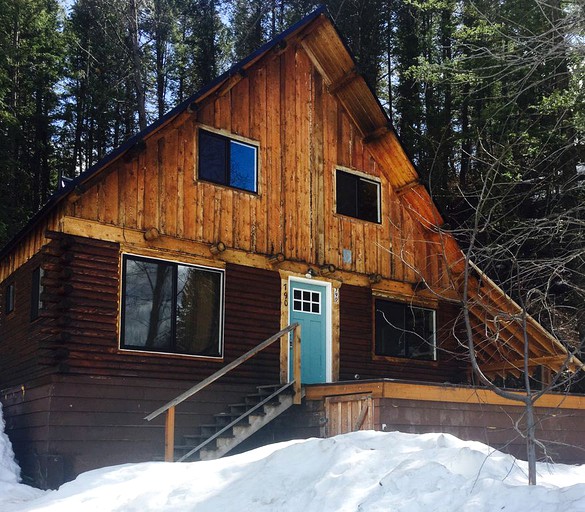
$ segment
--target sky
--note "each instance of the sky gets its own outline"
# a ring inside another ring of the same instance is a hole
[[[0,512],[190,512],[459,512],[527,512],[585,512],[585,467],[538,463],[538,486],[527,486],[527,464],[478,442],[467,442],[447,434],[429,434],[419,435],[394,432],[363,431],[324,439],[299,440],[275,444],[223,459],[190,463],[155,462],[114,466],[87,472],[55,491],[40,491],[18,482],[18,471],[8,439],[4,433],[0,407]]]

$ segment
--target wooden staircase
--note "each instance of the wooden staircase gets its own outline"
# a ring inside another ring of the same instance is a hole
[[[259,386],[256,393],[244,396],[242,403],[228,405],[226,411],[214,415],[214,423],[206,425],[199,425],[197,434],[183,436],[184,444],[175,446],[175,458],[177,462],[196,460],[213,460],[223,456],[288,409],[293,405],[294,390],[291,383],[280,385]]]
[[[206,460],[218,458],[225,454],[282,413],[294,404],[300,404],[302,399],[301,376],[301,326],[297,323],[293,323],[272,336],[199,383],[173,399],[144,418],[149,421],[165,413],[165,461]],[[274,386],[259,386],[256,393],[246,396],[242,403],[230,405],[226,412],[216,415],[214,424],[200,426],[198,435],[184,435],[184,445],[175,446],[175,410],[177,406],[271,345],[280,341],[281,345],[279,362],[280,368],[281,384]],[[289,340],[289,333],[292,333],[292,340]]]

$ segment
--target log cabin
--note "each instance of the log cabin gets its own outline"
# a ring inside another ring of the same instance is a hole
[[[325,10],[317,10],[255,52],[55,193],[38,214],[0,251],[0,389],[7,430],[26,481],[45,488],[56,486],[86,470],[126,462],[202,459],[293,436],[332,435],[362,428],[416,432],[443,431],[514,450],[523,444],[512,431],[512,418],[521,418],[522,408],[474,385],[460,321],[463,275],[468,275],[475,354],[487,375],[519,375],[523,368],[523,330],[517,321],[519,307],[478,269],[466,274],[468,264],[456,240],[443,227],[442,218],[375,95],[359,73],[354,60]],[[571,444],[583,439],[583,397],[550,395],[541,398],[540,436],[554,442]],[[556,371],[565,366],[567,350],[531,318],[525,328],[530,341],[530,371]],[[559,450],[564,461],[581,461],[577,452]]]

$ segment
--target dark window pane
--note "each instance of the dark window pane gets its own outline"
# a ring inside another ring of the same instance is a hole
[[[310,307],[310,303],[306,302],[303,302],[303,311],[305,312],[309,312],[311,311]]]
[[[336,195],[337,213],[354,217],[358,216],[357,207],[357,176],[338,170],[336,174]]]
[[[312,301],[318,303],[319,301],[319,293],[317,292],[313,292],[312,295]]]
[[[37,267],[33,272],[32,277],[32,283],[31,306],[31,319],[33,320],[39,317],[39,311],[43,308],[42,295],[43,291],[43,287],[42,280],[44,275],[44,271],[41,267]]]
[[[6,308],[5,310],[6,314],[11,313],[14,309],[14,291],[15,289],[14,284],[9,284],[6,289],[6,302],[5,306]]]
[[[405,321],[409,351],[408,356],[412,358],[425,359],[434,359],[435,355],[435,341],[433,311],[414,307],[406,311]]]
[[[293,292],[294,299],[301,299],[301,290],[297,289],[296,288]]]
[[[358,215],[360,219],[375,222],[379,222],[379,184],[364,179],[360,179],[358,186]]]
[[[220,136],[201,130],[199,132],[199,178],[205,180],[220,184],[227,184],[227,140]]]
[[[319,314],[319,305],[318,303],[314,303],[313,305],[312,303],[312,312],[318,314]]]
[[[294,311],[302,311],[302,302],[299,300],[294,300],[293,307]]]
[[[310,301],[310,296],[311,296],[309,291],[303,291],[303,300],[306,301]]]
[[[375,300],[375,354],[397,357],[404,357],[428,360],[436,359],[435,348],[435,342],[434,311],[428,309],[420,308],[401,303],[396,303],[383,300]]]
[[[172,266],[168,264],[142,260],[126,259],[124,313],[124,346],[142,348],[148,350],[169,350],[171,346],[172,316],[172,295],[173,283]]]
[[[220,355],[221,291],[221,273],[209,271],[179,265],[177,271],[177,305],[176,352],[182,353],[215,356]]]
[[[406,350],[403,327],[404,327],[404,307],[400,304],[378,300],[376,303],[375,322],[376,342],[376,354],[400,357],[406,356]]]
[[[230,143],[230,185],[234,187],[250,191],[256,192],[256,147],[240,143],[232,140]]]

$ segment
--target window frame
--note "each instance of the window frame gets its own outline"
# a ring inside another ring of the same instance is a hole
[[[335,166],[335,177],[334,181],[335,185],[335,214],[340,215],[365,222],[373,223],[378,225],[382,224],[382,206],[381,181],[376,177],[351,169],[346,168],[342,166]],[[339,196],[338,191],[339,173],[343,173],[345,175],[353,178],[358,185],[360,181],[371,184],[376,185],[376,195],[377,199],[376,212],[377,213],[376,220],[365,218],[359,215],[359,189],[356,185],[355,192],[355,205],[356,215],[352,215],[348,213],[339,212],[340,203],[338,197]]]
[[[432,364],[438,362],[437,325],[437,310],[434,308],[412,303],[404,302],[387,297],[379,296],[373,296],[372,312],[373,332],[373,338],[372,353],[374,358],[381,359],[404,362]],[[412,310],[420,310],[432,313],[432,356],[429,358],[413,357],[407,354],[403,355],[383,353],[378,352],[378,340],[377,319],[378,301],[400,306],[403,308],[403,322],[401,330],[405,333],[409,332],[405,328],[406,314],[412,314]]]
[[[225,269],[180,261],[153,257],[130,253],[122,253],[121,258],[120,310],[119,321],[118,349],[123,352],[153,355],[159,356],[189,358],[222,361],[224,357],[225,311]],[[190,267],[218,274],[220,278],[219,303],[218,336],[217,344],[218,355],[195,354],[177,351],[165,351],[157,348],[151,349],[136,345],[124,345],[125,326],[126,290],[127,286],[126,277],[126,261],[129,259],[174,266],[172,276],[175,281],[171,283],[173,292],[172,303],[172,318],[171,335],[173,348],[177,345],[176,329],[177,303],[176,298],[178,267]]]
[[[43,268],[39,265],[32,271],[31,280],[32,280],[31,287],[31,321],[38,319],[40,315],[40,312],[44,307],[42,296],[44,289],[43,281],[45,273]]]
[[[206,126],[198,126],[196,135],[197,145],[197,162],[196,179],[199,181],[216,185],[227,187],[234,190],[255,195],[260,195],[260,173],[259,142],[233,134],[223,130],[219,130]],[[201,169],[201,136],[202,132],[225,143],[225,162],[224,177],[225,181],[221,181],[202,176]],[[236,186],[230,183],[231,179],[231,142],[254,149],[254,190]]]
[[[5,292],[5,315],[11,314],[15,309],[15,283],[11,282],[6,285]]]

